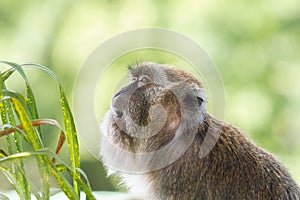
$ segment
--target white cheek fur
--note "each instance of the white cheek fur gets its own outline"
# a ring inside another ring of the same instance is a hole
[[[146,198],[145,194],[147,193],[146,190],[148,190],[150,187],[149,183],[146,179],[146,175],[136,174],[129,174],[123,173],[122,172],[121,177],[124,183],[129,189],[132,194],[132,196],[136,197],[138,199],[144,199]],[[102,137],[110,137],[109,134],[113,131],[112,128],[113,117],[111,111],[108,111],[105,115],[102,122],[101,127]],[[105,157],[110,158],[112,158],[116,156],[114,151],[111,150],[107,148],[101,148],[100,150],[100,154],[101,156],[105,155]],[[107,172],[107,176],[109,176],[118,172],[113,169],[109,168],[106,164],[105,160],[103,160],[103,164],[106,166]],[[108,142],[110,142],[105,139],[101,139],[101,145],[102,147],[107,146],[102,143]]]

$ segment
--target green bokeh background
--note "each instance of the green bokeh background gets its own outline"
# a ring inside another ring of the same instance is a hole
[[[300,31],[300,7],[299,0],[274,1],[268,0],[264,1],[208,0],[199,1],[195,0],[169,0],[165,1],[151,0],[74,0],[48,0],[42,1],[28,0],[24,1],[12,0],[0,0],[0,59],[21,63],[30,61],[39,63],[49,67],[57,74],[68,94],[68,98],[72,101],[72,92],[77,73],[89,54],[103,42],[113,36],[122,32],[145,27],[157,27],[170,29],[185,34],[201,45],[207,52],[218,68],[222,77],[226,91],[226,121],[236,125],[248,133],[254,141],[276,155],[288,168],[298,183],[300,183]],[[53,81],[43,73],[32,70],[27,71],[38,99],[38,103],[41,117],[61,119],[58,109],[59,101],[57,87]],[[115,178],[107,179],[101,163],[88,153],[81,144],[82,164],[95,190],[118,190]],[[15,90],[25,90],[16,76],[10,82],[11,88]],[[57,137],[47,136],[50,145],[54,145]],[[53,130],[46,130],[50,135]],[[0,188],[8,188],[2,184]],[[154,61],[161,61],[159,57]]]

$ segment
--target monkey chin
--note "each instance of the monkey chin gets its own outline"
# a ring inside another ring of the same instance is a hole
[[[100,153],[104,164],[110,172],[118,172],[131,191],[144,199],[158,200],[163,199],[247,199],[300,199],[300,190],[286,168],[271,154],[254,144],[243,132],[231,125],[218,120],[206,112],[206,99],[201,82],[191,74],[171,65],[148,62],[142,62],[130,67],[130,83],[118,91],[113,98],[111,108],[105,116],[101,128],[102,134]]]

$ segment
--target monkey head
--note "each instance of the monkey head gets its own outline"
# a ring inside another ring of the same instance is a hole
[[[143,62],[129,67],[130,83],[126,86],[117,91],[112,100],[111,107],[105,118],[105,122],[103,123],[102,130],[113,143],[124,149],[134,152],[147,152],[157,150],[166,144],[180,133],[190,134],[187,127],[193,127],[194,131],[203,120],[206,111],[205,104],[205,97],[202,84],[192,74],[174,67],[170,65],[158,64],[150,62]]]

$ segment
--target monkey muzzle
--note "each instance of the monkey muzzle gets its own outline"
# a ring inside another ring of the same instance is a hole
[[[151,98],[149,93],[152,89],[152,87],[150,86],[146,86],[138,87],[138,85],[134,83],[132,83],[127,86],[119,90],[114,96],[112,100],[112,106],[111,108],[114,114],[116,120],[122,120],[127,117],[129,117],[133,120],[135,124],[142,126],[146,126],[149,122],[149,114],[150,104]]]
[[[111,108],[114,114],[117,118],[122,118],[124,114],[124,113],[128,107],[128,105],[130,97],[132,94],[137,88],[136,84],[132,83],[133,84],[129,84],[129,85],[122,88],[114,95],[112,99]]]
[[[122,118],[123,114],[125,108],[124,107],[124,103],[126,102],[121,103],[123,102],[120,102],[121,98],[119,97],[120,95],[119,91],[116,95],[115,94],[112,100],[112,110],[117,118]]]

